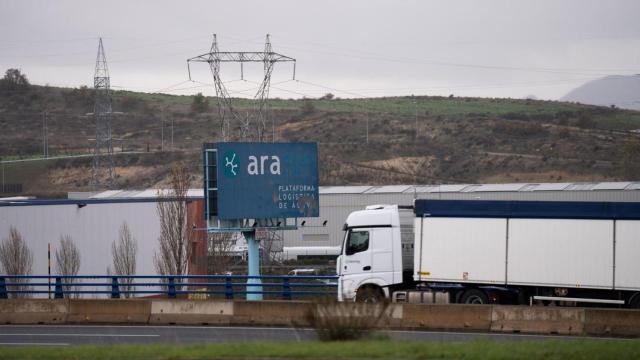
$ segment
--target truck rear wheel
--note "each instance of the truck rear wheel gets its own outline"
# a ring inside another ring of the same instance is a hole
[[[384,297],[384,293],[380,288],[373,286],[363,286],[358,289],[356,293],[356,302],[371,303],[377,303],[383,301]]]
[[[477,289],[469,289],[463,293],[462,297],[460,302],[466,304],[488,304],[489,300],[488,295],[484,291]]]

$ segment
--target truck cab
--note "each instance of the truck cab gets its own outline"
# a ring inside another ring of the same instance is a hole
[[[413,262],[413,239],[412,212],[408,209],[401,209],[396,205],[372,205],[363,210],[350,213],[343,228],[345,232],[341,253],[337,260],[338,288],[338,300],[343,301],[352,301],[375,302],[389,297],[390,291],[394,284],[402,284],[403,277],[411,276]]]

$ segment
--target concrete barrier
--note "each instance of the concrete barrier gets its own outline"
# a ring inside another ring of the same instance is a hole
[[[464,330],[483,331],[489,331],[491,326],[491,307],[480,305],[432,305],[410,304],[403,304],[402,327],[409,328],[438,329]]]
[[[149,320],[149,324],[169,324],[190,325],[197,324],[201,325],[216,324],[230,324],[234,314],[234,302],[230,301],[212,301],[190,300],[153,300],[151,303],[151,308]]]
[[[310,314],[318,304],[308,302],[286,301],[265,301],[261,302],[170,299],[136,299],[92,300],[2,299],[0,303],[0,323],[10,324],[111,323],[140,324],[199,324],[255,325],[260,326],[311,326]],[[539,334],[552,334],[612,336],[629,336],[640,337],[640,311],[634,310],[548,307],[410,304],[391,304],[381,325],[400,329],[451,330],[534,333]],[[353,316],[360,304],[341,304],[340,306],[354,307],[353,311],[347,311],[345,316]]]
[[[636,337],[640,336],[640,311],[636,310],[601,309],[584,309],[585,313],[585,320],[584,327],[585,333],[591,335],[604,336],[608,335],[617,336],[632,336]]]
[[[69,300],[69,307],[67,317],[67,322],[72,323],[117,323],[140,324],[148,324],[151,312],[151,301],[139,299],[129,300],[125,299],[109,300],[96,300],[92,299],[82,300],[73,300]]]
[[[234,302],[234,314],[231,321],[232,324],[241,325],[251,325],[249,324],[272,326],[310,326],[308,315],[314,304],[309,302],[287,301],[264,301],[260,302],[240,301]]]
[[[67,322],[68,300],[30,299],[4,299],[0,301],[0,323],[5,324],[59,324]]]
[[[578,335],[584,333],[584,324],[585,316],[584,309],[578,308],[534,307],[518,306],[492,306],[491,317],[491,331],[500,332],[516,332],[546,334],[555,334]]]

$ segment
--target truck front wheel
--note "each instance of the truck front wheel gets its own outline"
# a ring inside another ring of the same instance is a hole
[[[379,287],[375,286],[362,286],[357,290],[356,295],[356,302],[373,303],[377,303],[383,301],[384,297],[384,292]]]
[[[461,296],[460,302],[466,304],[488,304],[489,300],[488,296],[484,291],[477,289],[469,289],[463,293],[462,298]]]

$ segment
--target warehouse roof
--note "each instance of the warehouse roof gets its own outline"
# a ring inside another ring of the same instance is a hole
[[[319,186],[319,194],[390,194],[437,193],[507,192],[553,191],[615,191],[640,190],[640,182],[591,182],[573,183],[565,182],[563,183],[515,183],[493,184],[454,184],[432,185],[396,185],[374,186],[365,185],[351,186]],[[69,193],[70,198],[112,199],[117,198],[157,198],[158,189],[148,189],[135,191],[127,190],[113,190],[96,193]],[[203,189],[189,189],[187,196],[194,199],[203,197]],[[82,194],[89,195],[83,197]]]
[[[629,190],[640,190],[640,182],[595,182],[573,183],[565,182],[563,183],[515,183],[493,184],[455,184],[433,185],[396,185],[374,186],[367,185],[349,186],[320,186],[319,190],[320,194],[375,194],[452,193],[489,192],[515,192],[538,191],[574,191]],[[112,190],[99,193],[84,193],[91,195],[87,198],[95,199],[100,198],[157,198],[157,188],[138,191]],[[189,189],[187,197],[192,198],[203,198],[203,189]],[[70,193],[70,199],[74,195],[83,195],[83,193]],[[79,196],[75,198],[84,198]]]
[[[566,182],[564,183],[516,183],[494,184],[454,184],[432,185],[397,185],[375,186],[320,186],[319,193],[323,195],[338,194],[417,194],[440,193],[488,193],[513,192],[566,191],[587,191],[591,192],[606,191],[640,191],[640,182],[594,182],[572,183]],[[159,192],[158,188],[144,190],[111,190],[99,192],[70,192],[67,199],[0,198],[0,206],[23,205],[68,204],[92,203],[127,202],[141,202],[156,201]],[[189,189],[187,195],[189,199],[203,199],[203,189]]]
[[[516,192],[539,191],[579,191],[640,190],[640,182],[595,182],[573,183],[565,182],[563,183],[515,183],[493,184],[454,184],[432,185],[398,185],[376,186],[338,186],[320,187],[320,194],[366,194],[399,193],[458,193],[481,192]]]

